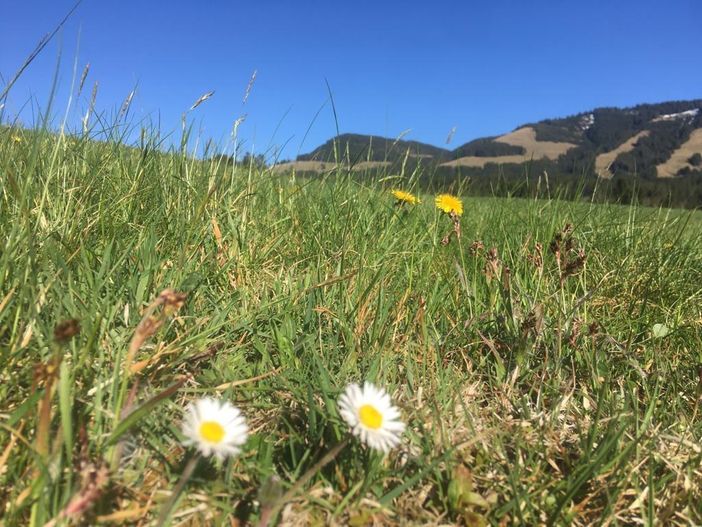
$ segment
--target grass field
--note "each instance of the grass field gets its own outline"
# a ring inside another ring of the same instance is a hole
[[[426,194],[416,206],[396,206],[390,188],[412,189],[412,180],[398,178],[364,184],[341,173],[310,180],[199,161],[179,151],[161,153],[146,140],[140,148],[45,133],[0,129],[0,380],[0,525],[154,524],[163,512],[171,525],[433,525],[702,525],[702,426],[698,407],[702,390],[702,223],[699,213],[559,201],[470,198],[470,189],[451,189],[465,200],[459,235],[441,242],[455,227]],[[194,451],[182,445],[181,421],[185,404],[201,396],[221,397],[240,407],[252,432],[241,454],[222,463],[202,458],[187,481],[181,477]],[[335,403],[347,383],[369,380],[387,389],[407,424],[402,445],[386,456],[370,451],[354,438],[332,456],[325,455],[351,437]]]

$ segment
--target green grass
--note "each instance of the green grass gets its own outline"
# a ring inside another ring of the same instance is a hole
[[[690,525],[702,523],[702,427],[699,409],[702,355],[702,221],[698,213],[559,201],[472,198],[466,189],[460,239],[440,243],[453,226],[426,195],[417,207],[395,207],[387,185],[412,186],[409,180],[359,183],[341,173],[314,180],[201,162],[184,154],[37,132],[0,129],[0,476],[0,526],[66,524],[60,513],[81,492],[89,505],[81,521],[96,524],[156,520],[192,453],[181,446],[180,420],[183,406],[198,396],[219,395],[241,407],[253,431],[242,455],[219,466],[203,459],[171,513],[172,524],[257,524],[261,513],[259,494],[280,494],[268,478],[276,474],[286,490],[348,434],[334,403],[348,382],[373,381],[388,388],[408,424],[402,447],[384,458],[353,442],[313,477],[279,515],[282,524],[419,524]],[[124,366],[128,349],[145,309],[166,287],[187,293],[184,306],[171,316],[159,314],[164,325],[137,350],[138,373],[129,375]],[[64,343],[54,339],[56,325],[71,318],[80,321],[80,333]],[[548,246],[568,223],[574,227],[560,236],[561,264]],[[651,333],[658,322],[671,329],[663,338]],[[91,493],[90,476],[103,491]]]

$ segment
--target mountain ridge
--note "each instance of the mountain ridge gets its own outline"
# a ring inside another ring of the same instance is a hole
[[[497,136],[475,138],[451,150],[422,142],[352,133],[346,133],[332,138],[310,152],[297,157],[295,162],[279,165],[280,169],[295,168],[296,162],[323,163],[339,162],[352,168],[394,170],[401,166],[424,166],[440,173],[459,171],[468,175],[488,175],[521,169],[527,164],[538,162],[539,167],[557,174],[590,174],[608,178],[618,175],[637,175],[647,178],[676,177],[702,171],[699,133],[692,133],[702,128],[702,99],[640,104],[625,108],[601,107],[564,117],[547,119],[520,125],[510,132]],[[612,157],[598,159],[599,155]]]

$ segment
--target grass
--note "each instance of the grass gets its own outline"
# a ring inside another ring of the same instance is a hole
[[[702,244],[699,213],[570,202],[472,198],[466,190],[459,237],[440,243],[454,226],[426,194],[418,206],[395,207],[388,185],[411,189],[411,179],[362,183],[342,172],[311,180],[200,161],[177,149],[165,154],[146,135],[139,147],[37,131],[0,129],[0,225],[3,241],[0,272],[0,525],[66,525],[66,507],[83,499],[73,520],[91,524],[146,524],[156,521],[192,454],[181,445],[180,418],[187,402],[204,395],[225,397],[243,409],[253,433],[242,455],[219,466],[203,459],[169,514],[172,525],[256,525],[271,502],[281,507],[278,524],[692,525],[702,524],[702,426],[698,411],[702,382]],[[349,435],[334,403],[347,383],[370,380],[388,388],[408,425],[402,447],[384,458],[353,441],[323,468],[319,460]],[[285,504],[275,500],[302,479],[301,491]],[[139,325],[149,305],[158,327]],[[166,288],[185,293],[186,297],[159,296]],[[654,324],[665,324],[669,334],[653,333]]]

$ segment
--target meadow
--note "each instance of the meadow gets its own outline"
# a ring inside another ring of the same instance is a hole
[[[363,180],[337,169],[312,179],[256,167],[196,159],[183,147],[164,152],[148,133],[128,148],[116,134],[109,141],[16,128],[0,129],[0,525],[583,525],[702,525],[702,427],[699,408],[702,385],[702,219],[698,212],[549,199],[471,198],[470,185],[445,189],[462,199],[463,214],[453,219],[435,206],[434,197],[415,188],[416,174]],[[384,456],[351,435],[336,402],[347,385],[367,381],[386,388],[406,425],[401,444]],[[181,424],[187,404],[204,396],[236,404],[248,422],[249,436],[240,454],[220,462],[184,445]],[[397,203],[392,188],[417,193],[421,203]]]

